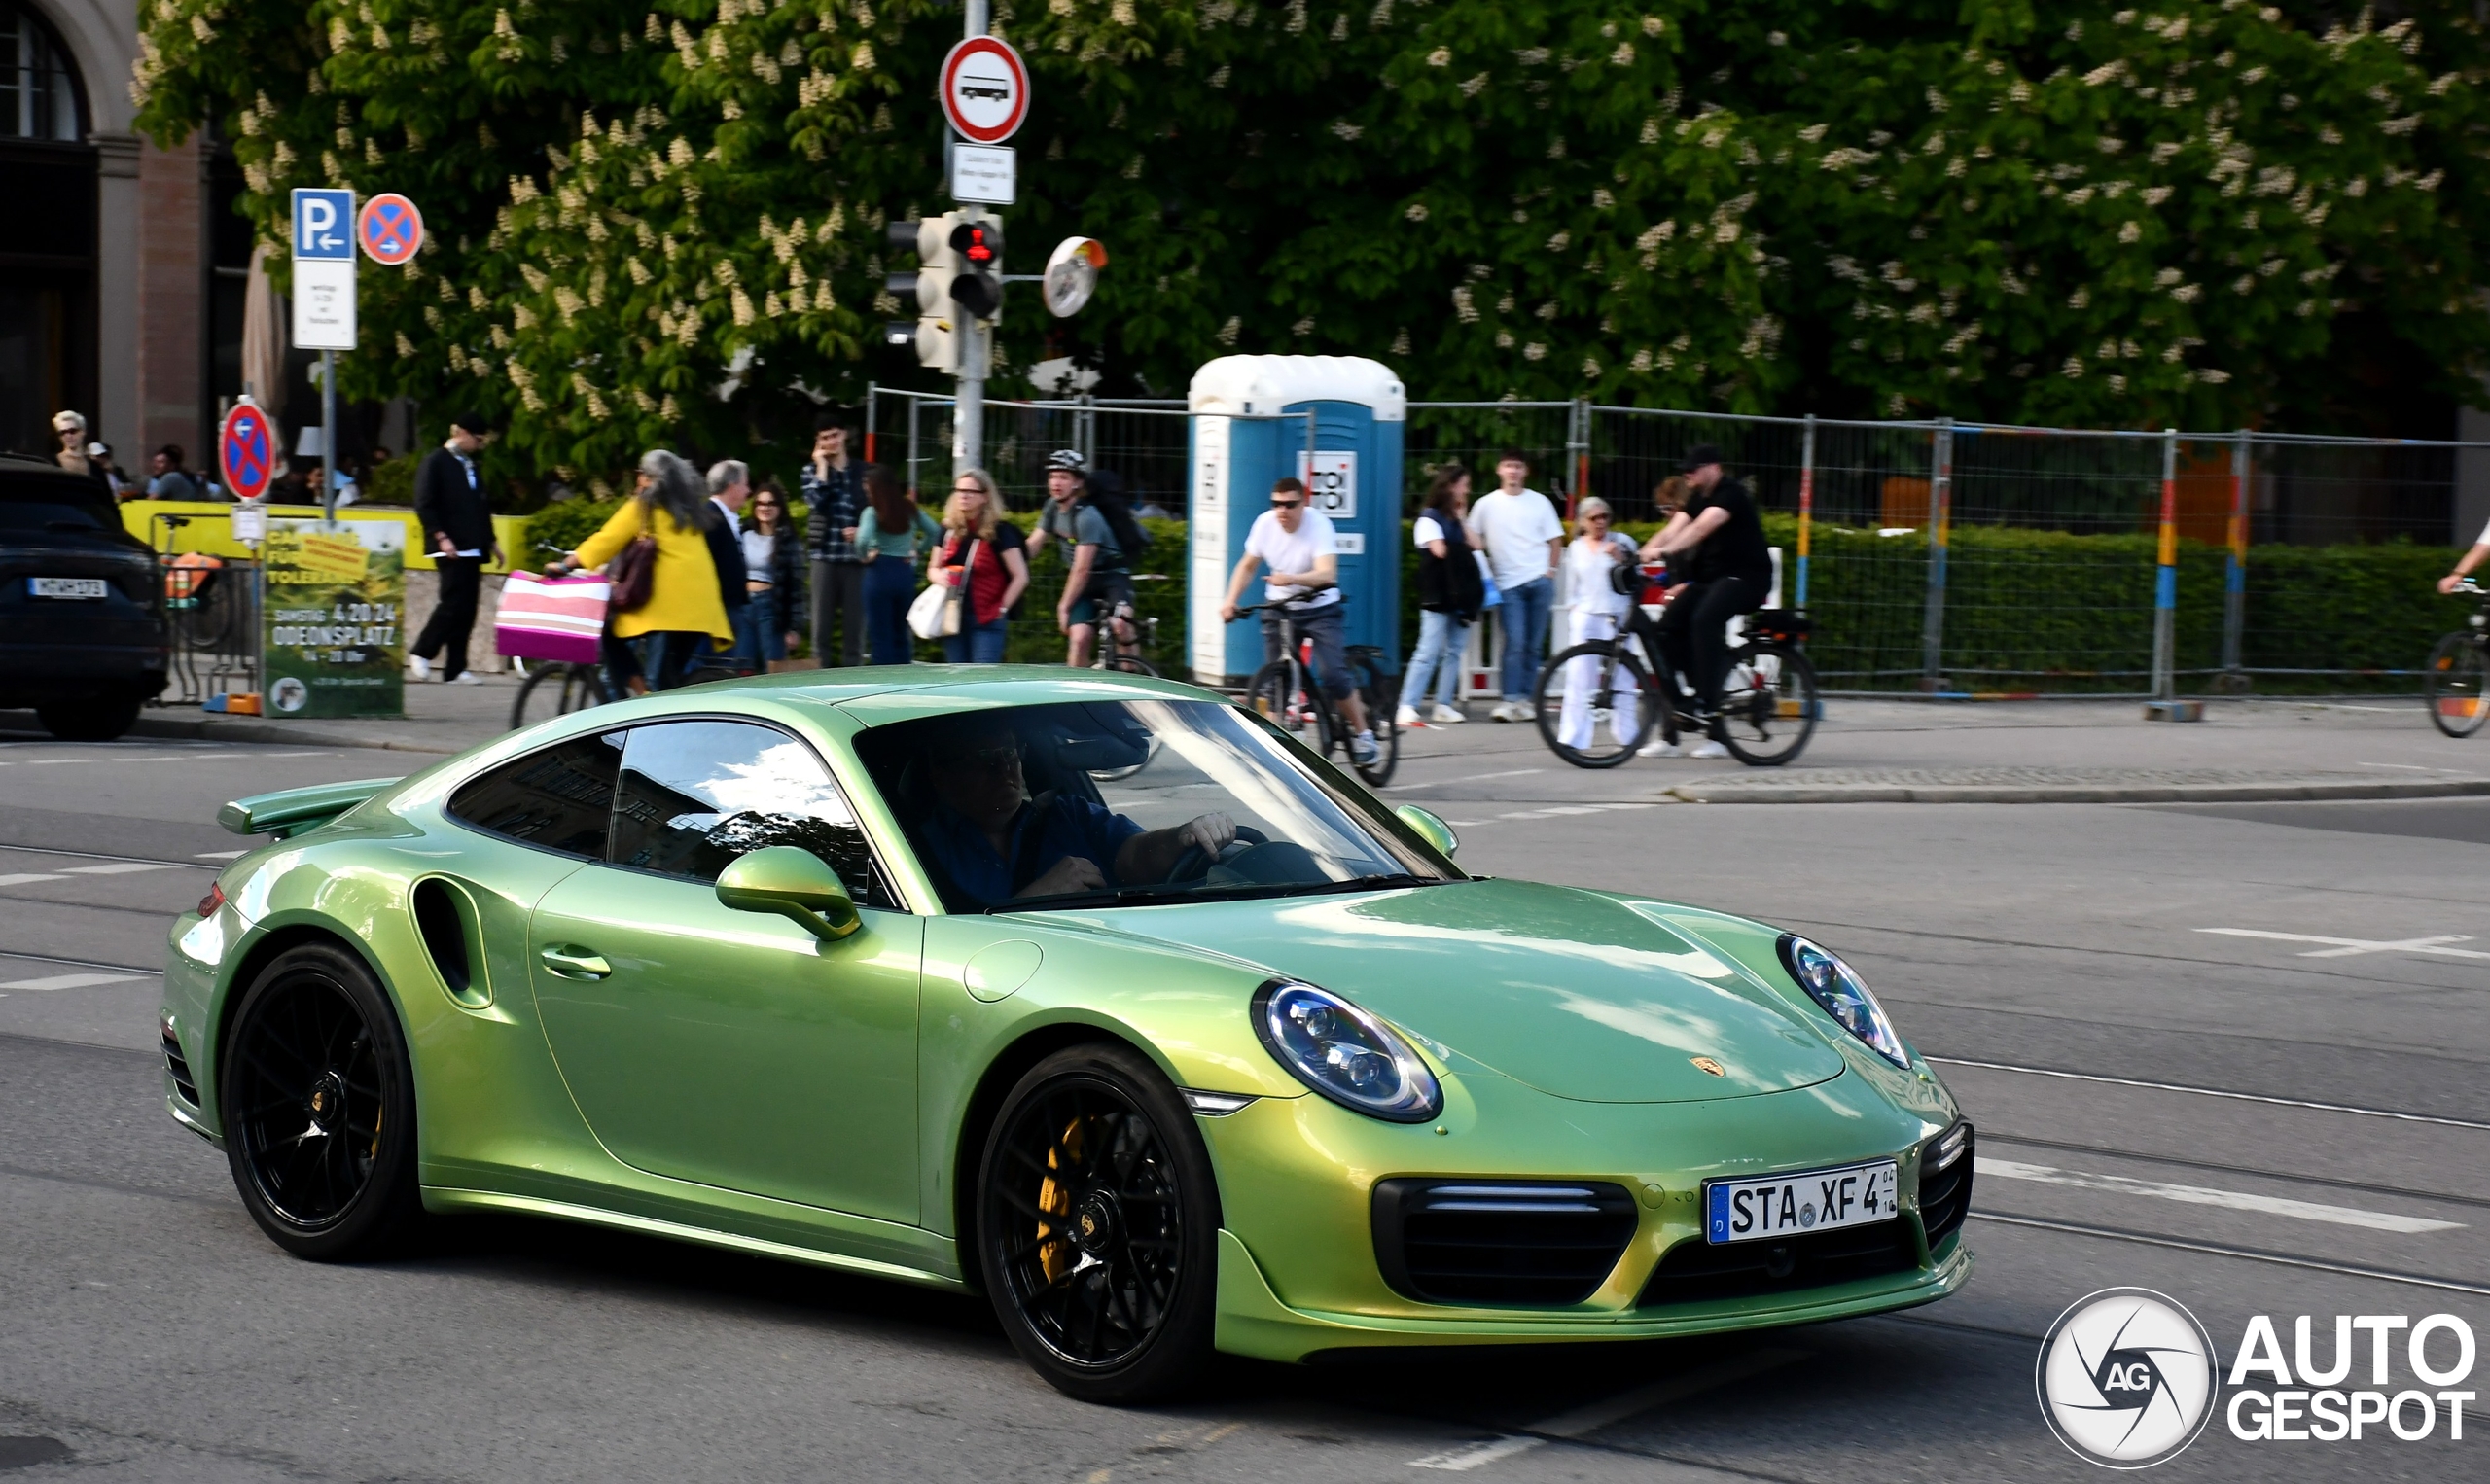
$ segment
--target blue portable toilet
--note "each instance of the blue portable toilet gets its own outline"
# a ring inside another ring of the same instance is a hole
[[[1312,508],[1329,515],[1337,533],[1346,644],[1378,647],[1387,671],[1398,673],[1405,387],[1388,367],[1360,357],[1237,356],[1216,359],[1197,370],[1190,392],[1188,656],[1197,684],[1242,687],[1263,660],[1259,623],[1223,624],[1218,611],[1253,522],[1267,507],[1272,484],[1282,476],[1295,475],[1309,486]],[[1306,412],[1314,413],[1313,447],[1308,461]],[[1246,601],[1261,602],[1260,574]]]

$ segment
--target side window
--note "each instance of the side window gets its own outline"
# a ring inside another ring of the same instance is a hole
[[[608,860],[614,864],[709,882],[734,858],[760,848],[789,844],[809,850],[835,869],[861,905],[896,908],[850,806],[810,747],[784,733],[749,723],[688,721],[641,726],[630,732],[615,799]]]
[[[618,732],[581,738],[512,760],[462,785],[451,796],[447,808],[454,817],[479,829],[545,847],[593,859],[604,857],[624,734]]]

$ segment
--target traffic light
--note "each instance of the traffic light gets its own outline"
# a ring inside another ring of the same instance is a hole
[[[990,321],[997,317],[1001,304],[1001,273],[1002,225],[998,219],[958,220],[960,214],[954,212],[947,243],[957,269],[948,289],[951,301],[972,318]]]
[[[891,344],[911,344],[921,365],[939,371],[957,371],[959,339],[950,312],[950,289],[959,267],[948,244],[952,218],[940,217],[890,223],[886,238],[893,254],[913,253],[921,265],[913,272],[893,270],[885,276],[885,290],[904,301],[913,298],[920,312],[915,322],[895,321],[886,326],[885,338]]]

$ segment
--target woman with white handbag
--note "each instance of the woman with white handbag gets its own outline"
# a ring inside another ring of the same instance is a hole
[[[1004,658],[1010,614],[1030,582],[1022,532],[1012,522],[1001,518],[1000,501],[990,475],[975,469],[960,472],[943,512],[944,538],[928,565],[931,583],[910,611],[911,625],[920,637],[941,639],[948,661],[955,663],[996,663]]]

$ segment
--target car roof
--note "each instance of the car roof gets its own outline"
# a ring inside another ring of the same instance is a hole
[[[1118,672],[1071,669],[1058,665],[916,665],[788,672],[715,682],[666,692],[689,705],[712,705],[729,694],[786,704],[835,706],[867,726],[981,707],[1148,698],[1225,702],[1219,693],[1191,685]]]

